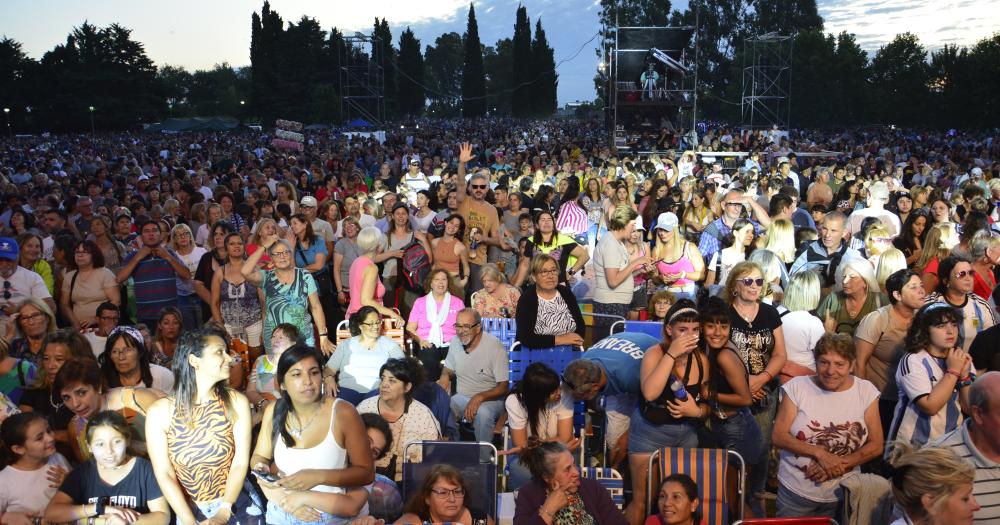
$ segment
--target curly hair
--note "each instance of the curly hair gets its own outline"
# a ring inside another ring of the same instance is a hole
[[[904,340],[906,351],[913,354],[930,348],[930,327],[948,322],[961,323],[961,315],[956,309],[944,303],[936,302],[921,307],[915,314]]]

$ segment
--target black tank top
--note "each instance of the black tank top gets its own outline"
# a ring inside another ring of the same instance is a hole
[[[668,380],[659,396],[653,401],[643,400],[640,406],[640,413],[650,422],[656,424],[677,424],[683,422],[685,418],[674,418],[667,408],[669,402],[677,399],[670,387]],[[704,378],[702,363],[693,352],[689,358],[681,379],[689,396],[695,396],[700,393],[701,385],[697,383],[689,383],[692,367],[692,362],[696,363],[699,379]],[[669,348],[664,343],[659,344],[665,355]]]

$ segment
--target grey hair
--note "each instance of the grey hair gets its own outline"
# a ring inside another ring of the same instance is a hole
[[[589,390],[594,385],[599,383],[601,378],[601,367],[594,361],[587,359],[577,359],[568,363],[564,371],[563,376],[572,384],[574,392]]]
[[[377,227],[370,226],[362,228],[357,237],[356,242],[362,253],[374,253],[380,250],[385,250],[387,242],[384,234]]]
[[[277,239],[271,246],[267,251],[269,255],[273,255],[274,249],[280,244],[286,247],[290,251],[294,250],[289,242],[285,239]]]
[[[470,307],[466,307],[461,310],[456,314],[456,319],[458,314],[469,313],[473,315],[475,323],[481,323],[482,319],[480,312],[475,309]]]
[[[970,259],[974,261],[983,258],[990,247],[1000,243],[1000,238],[994,238],[989,230],[980,230],[974,234],[973,238],[969,242],[969,249]]]
[[[871,264],[866,260],[855,256],[853,257],[845,257],[837,268],[835,274],[835,291],[839,292],[843,290],[843,278],[846,270],[850,269],[860,275],[867,285],[869,293],[881,291],[877,280],[874,269]]]

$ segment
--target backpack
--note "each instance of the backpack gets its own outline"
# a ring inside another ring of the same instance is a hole
[[[402,248],[403,254],[398,263],[399,273],[407,289],[420,293],[424,293],[424,283],[426,278],[430,272],[431,266],[429,255],[420,242],[413,240]]]

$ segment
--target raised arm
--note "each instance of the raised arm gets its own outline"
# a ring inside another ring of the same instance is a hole
[[[460,145],[456,182],[456,197],[459,204],[467,197],[466,164],[474,158],[472,152],[472,144],[465,142]]]

